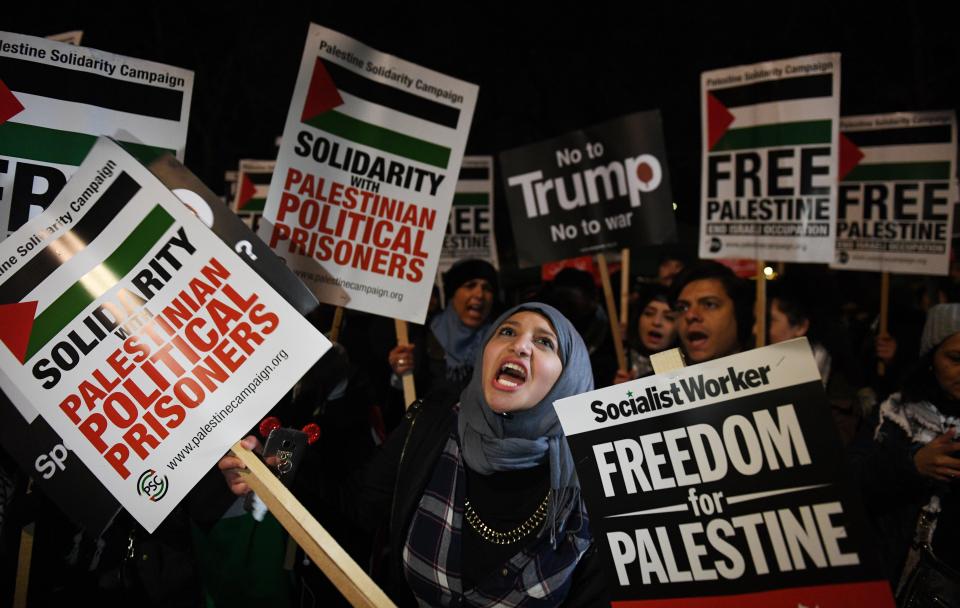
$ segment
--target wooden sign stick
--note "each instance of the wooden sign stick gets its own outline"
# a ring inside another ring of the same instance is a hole
[[[620,323],[623,328],[627,328],[628,320],[629,288],[630,248],[623,248],[621,252],[620,291]]]
[[[766,276],[764,272],[765,264],[763,260],[757,260],[756,291],[756,306],[755,311],[756,337],[756,348],[763,347],[766,341],[766,322],[767,318],[766,311]]]
[[[232,454],[240,459],[247,468],[243,473],[246,482],[267,506],[276,519],[352,605],[356,607],[395,607],[395,605],[366,573],[271,472],[257,456],[237,442],[232,449]]]
[[[882,272],[881,277],[880,311],[878,336],[888,336],[889,296],[889,286],[890,277],[888,272]],[[880,377],[885,375],[885,365],[883,361],[877,361],[877,373]]]
[[[623,371],[627,371],[627,367],[623,344],[623,338],[620,328],[609,273],[605,256],[603,253],[598,253],[597,257],[610,325],[619,370]]]
[[[32,522],[22,528],[18,558],[18,562],[13,603],[13,608],[26,608],[27,604],[27,595],[29,583],[35,528],[35,523]]]
[[[408,408],[416,399],[416,392],[413,372],[412,370],[402,375],[404,399],[405,408]],[[395,325],[398,345],[408,345],[409,341],[408,328],[405,320],[395,319]]]
[[[331,342],[338,342],[344,316],[344,307],[340,306],[336,306],[331,328],[327,336]]]

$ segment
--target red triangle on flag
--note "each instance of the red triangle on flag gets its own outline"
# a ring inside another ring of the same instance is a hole
[[[25,108],[1,79],[0,81],[0,124],[2,124],[23,110]]]
[[[708,149],[713,149],[726,132],[729,126],[734,121],[734,117],[724,105],[714,96],[708,92],[707,97],[708,147]]]
[[[865,156],[863,152],[847,137],[841,132],[839,139],[839,162],[838,181],[842,181],[859,163]]]
[[[0,305],[0,339],[8,348],[13,355],[22,363],[24,362],[35,317],[38,301],[24,302]]]
[[[305,122],[344,103],[332,79],[323,64],[322,60],[317,57],[314,67],[305,102],[301,120]]]
[[[256,188],[252,181],[247,174],[243,174],[243,177],[240,186],[238,201],[238,210],[243,209],[246,205],[253,197],[256,191]]]

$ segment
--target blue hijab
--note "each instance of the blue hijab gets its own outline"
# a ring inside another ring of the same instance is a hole
[[[550,507],[551,534],[554,538],[570,510],[579,503],[579,485],[572,456],[553,405],[556,400],[593,390],[593,375],[587,347],[573,325],[556,308],[540,303],[525,303],[507,310],[485,332],[481,343],[484,347],[501,324],[513,314],[523,311],[536,312],[548,319],[557,335],[560,357],[563,367],[560,375],[545,397],[534,407],[513,413],[508,417],[496,414],[487,403],[483,395],[482,364],[483,348],[479,350],[475,360],[472,378],[461,395],[458,429],[461,451],[466,465],[475,472],[486,475],[494,472],[530,468],[547,461],[549,465],[551,496]]]
[[[446,378],[459,381],[465,379],[470,372],[473,364],[482,349],[484,332],[490,327],[488,322],[477,328],[469,328],[461,321],[452,304],[448,306],[430,322],[430,329],[436,339],[444,350],[445,356]]]

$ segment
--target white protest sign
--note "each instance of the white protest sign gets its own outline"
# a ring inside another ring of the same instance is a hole
[[[0,241],[52,202],[61,188],[94,144],[97,136],[108,135],[139,147],[144,154],[155,154],[170,151],[183,162],[193,82],[193,71],[46,39],[0,31]]]
[[[343,35],[311,23],[264,213],[258,233],[323,302],[420,323],[424,321],[478,90],[475,86],[378,51]]]
[[[7,396],[27,410],[36,409],[116,498],[146,529],[152,531],[196,482],[246,430],[255,425],[331,344],[182,204],[156,177],[115,143],[102,138],[50,207],[0,244],[0,315],[0,369],[14,388]]]
[[[493,174],[493,156],[467,156],[463,160],[450,214],[438,269],[440,273],[444,272],[458,261],[466,259],[480,259],[488,261],[496,268],[498,267],[496,242],[494,233]]]
[[[800,57],[704,72],[701,76],[701,109],[703,150],[700,237],[699,254],[701,258],[743,258],[790,262],[831,262],[833,254],[839,118],[840,54],[833,53]]]
[[[949,268],[953,202],[957,200],[957,129],[955,113],[951,111],[937,112],[913,112],[845,117],[841,119],[841,134],[836,253],[831,268],[934,275],[947,275]]]

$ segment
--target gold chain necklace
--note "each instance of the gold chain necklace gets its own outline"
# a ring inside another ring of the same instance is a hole
[[[504,532],[495,530],[481,520],[468,499],[465,500],[465,518],[473,530],[485,541],[500,545],[513,544],[526,536],[533,531],[539,529],[546,517],[550,494],[549,489],[540,504],[530,517],[514,529]]]

